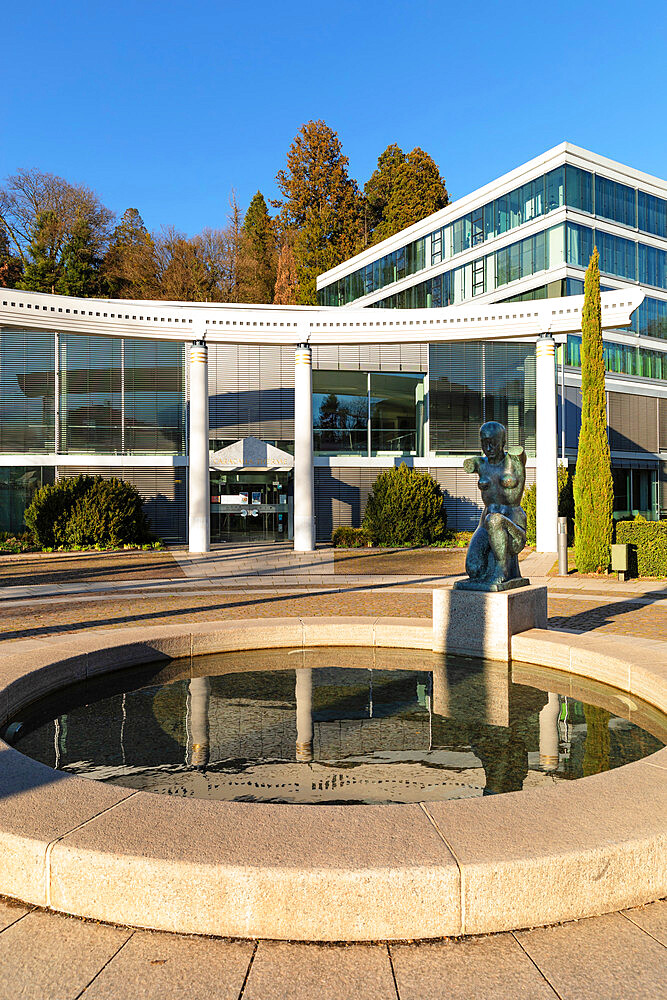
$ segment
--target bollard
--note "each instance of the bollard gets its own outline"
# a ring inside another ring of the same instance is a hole
[[[568,571],[567,531],[567,517],[558,517],[557,536],[558,562],[558,572],[560,576],[568,576]]]

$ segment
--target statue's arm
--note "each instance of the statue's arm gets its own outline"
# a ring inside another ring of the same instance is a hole
[[[463,467],[464,471],[470,474],[478,473],[479,469],[479,463],[481,459],[478,455],[474,457],[467,458],[464,460]]]
[[[523,447],[515,447],[511,448],[507,448],[507,452],[512,458],[514,463],[519,462],[525,468],[527,458],[525,451]]]

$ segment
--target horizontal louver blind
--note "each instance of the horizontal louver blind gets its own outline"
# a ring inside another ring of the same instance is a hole
[[[0,453],[42,453],[54,451],[55,334],[31,331],[0,331]]]
[[[426,372],[428,364],[428,345],[391,345],[332,345],[314,346],[313,351],[313,367],[322,369],[335,370],[406,372],[418,373]]]
[[[627,393],[610,392],[608,395],[610,447],[612,451],[629,452],[637,452],[646,451],[654,453],[658,451],[657,401],[656,397],[648,397]]]
[[[333,530],[340,525],[360,526],[364,513],[366,502],[378,475],[388,469],[380,468],[327,468],[315,467],[315,498],[317,539],[321,541],[330,540]]]
[[[292,440],[294,436],[294,352],[291,348],[236,345],[212,345],[209,349],[209,405],[211,438],[228,441],[250,436],[277,441]]]
[[[114,467],[100,466],[62,466],[58,468],[58,479],[82,475],[100,476],[106,479],[117,478],[134,485],[145,503],[145,511],[150,521],[152,533],[166,542],[184,542],[187,538],[186,507],[187,471],[185,467],[131,467],[120,464]]]

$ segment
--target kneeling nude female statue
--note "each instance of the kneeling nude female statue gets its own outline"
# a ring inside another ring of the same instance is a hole
[[[505,450],[506,432],[502,424],[493,421],[483,424],[480,430],[480,439],[483,456],[465,459],[464,470],[469,473],[478,473],[478,484],[484,505],[479,524],[469,544],[466,560],[466,571],[470,580],[457,582],[456,588],[490,591],[504,590],[529,584],[528,580],[521,578],[517,554],[525,547],[527,521],[525,512],[520,505],[525,483],[525,470],[526,456],[522,447]]]

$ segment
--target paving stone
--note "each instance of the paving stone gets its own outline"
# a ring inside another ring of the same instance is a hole
[[[667,979],[667,952],[663,946],[618,913],[592,920],[583,920],[562,925],[537,929],[516,934],[517,939],[562,1000],[644,1000],[654,1000],[664,996]]]
[[[397,1000],[396,992],[386,945],[318,945],[260,941],[243,995],[243,1000]]]
[[[512,936],[507,933],[490,937],[472,938],[457,941],[427,942],[408,945],[390,945],[390,949],[400,1000],[498,1000],[555,1000],[556,995]]]
[[[657,940],[667,947],[667,899],[641,907],[623,911],[625,916]]]
[[[129,998],[145,1000],[192,1000],[196,997],[205,1000],[238,1000],[254,947],[252,942],[236,942],[205,938],[190,937],[142,931],[134,933],[127,943],[101,971],[84,995],[84,1000],[125,1000]]]
[[[130,930],[95,924],[53,913],[34,911],[0,933],[0,997],[7,1000],[75,1000],[99,971],[128,939]]]
[[[5,929],[30,912],[30,907],[24,905],[9,899],[0,899],[0,931]]]

